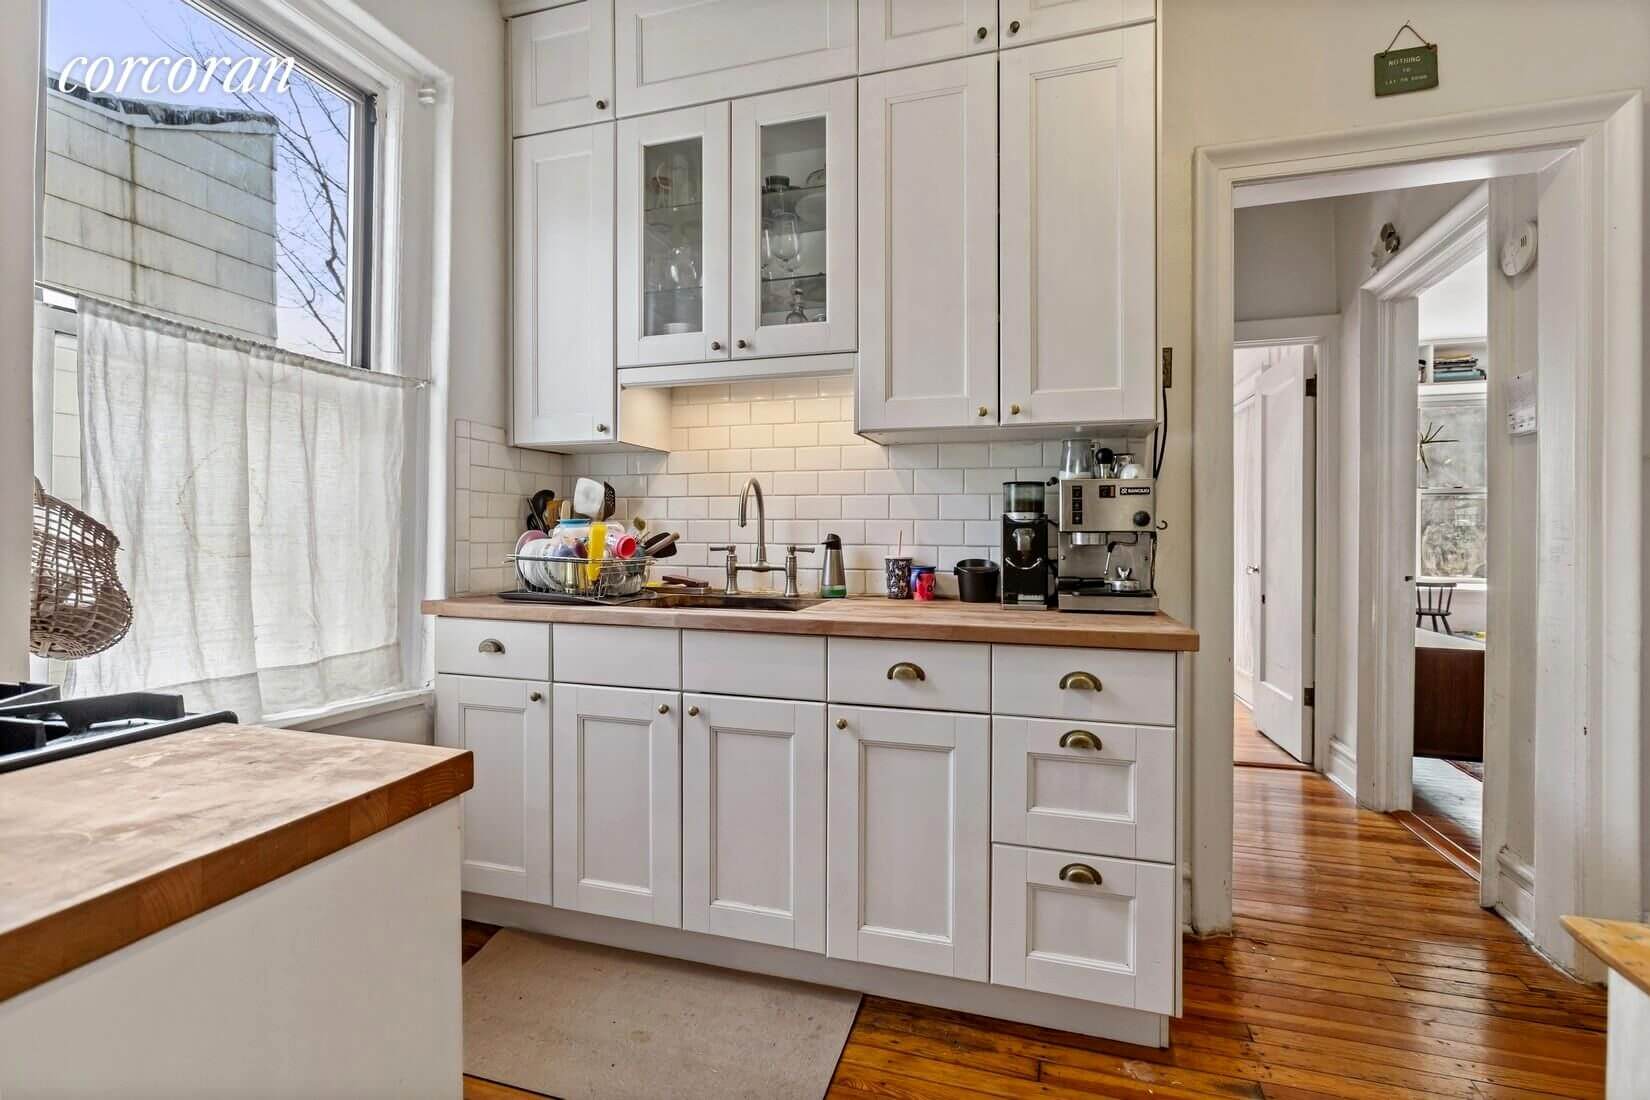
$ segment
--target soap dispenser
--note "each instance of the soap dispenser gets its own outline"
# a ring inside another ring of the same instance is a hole
[[[839,598],[847,596],[841,537],[834,533],[828,533],[824,541],[824,552],[821,571],[821,586],[820,595],[824,598]]]

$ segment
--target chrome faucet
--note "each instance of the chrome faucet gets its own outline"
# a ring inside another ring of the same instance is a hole
[[[765,508],[762,489],[756,478],[752,477],[747,481],[740,495],[738,521],[741,528],[747,526],[747,507],[750,494],[754,490],[757,510],[756,561],[749,565],[740,565],[737,560],[737,551],[735,545],[709,546],[709,551],[726,553],[726,579],[724,594],[730,596],[739,595],[738,578],[740,571],[764,573],[783,572],[785,576],[785,597],[799,597],[798,574],[798,553],[813,554],[813,547],[787,546],[786,560],[783,565],[768,564],[767,557]]]

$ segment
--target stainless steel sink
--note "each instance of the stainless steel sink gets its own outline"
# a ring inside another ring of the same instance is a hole
[[[806,608],[822,602],[820,598],[788,597],[766,594],[750,594],[728,595],[716,592],[696,593],[659,593],[648,602],[648,606],[675,608],[694,608],[775,611],[794,611]]]

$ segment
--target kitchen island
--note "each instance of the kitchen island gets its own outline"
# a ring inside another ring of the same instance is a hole
[[[472,596],[424,603],[436,618],[436,742],[476,752],[476,790],[464,800],[464,914],[481,921],[1154,1046],[1167,1045],[1169,1019],[1180,1012],[1185,743],[1181,725],[1182,655],[1198,648],[1197,632],[1165,615],[1068,614],[973,603],[855,598],[764,607],[542,604]]]
[[[9,1100],[44,1095],[354,1095],[457,1096],[460,1079],[458,796],[473,784],[469,752],[240,725],[214,725],[0,775],[0,1094]]]

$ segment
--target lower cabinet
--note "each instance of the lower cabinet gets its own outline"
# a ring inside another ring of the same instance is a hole
[[[684,695],[682,783],[682,928],[822,954],[825,949],[826,724],[824,704],[699,694]]]
[[[681,924],[681,837],[679,696],[674,692],[557,684],[555,688],[553,735],[554,813],[553,903],[561,908],[673,927]]]
[[[1180,930],[1175,911],[1175,866],[1002,845],[993,847],[991,979],[992,983],[1166,1014],[1175,1012],[1176,960]]]
[[[985,716],[879,708],[830,706],[828,724],[827,956],[977,980],[987,979],[989,952],[989,728]]]
[[[467,749],[473,753],[474,785],[462,798],[463,856],[461,882],[466,891],[547,904],[551,903],[550,741],[551,689],[548,683],[441,673],[435,677],[436,706],[435,741],[440,746]]]

